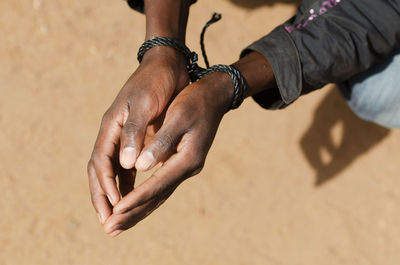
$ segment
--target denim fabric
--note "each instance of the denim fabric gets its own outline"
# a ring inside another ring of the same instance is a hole
[[[400,50],[391,57],[380,63],[375,65],[367,71],[353,77],[347,81],[339,85],[339,87],[342,93],[347,100],[348,104],[355,113],[360,117],[364,119],[378,124],[388,128],[400,128]]]
[[[297,14],[270,33],[247,47],[241,55],[245,54],[250,50],[254,50],[264,55],[270,63],[274,73],[281,96],[281,99],[270,100],[269,94],[264,92],[253,97],[264,108],[272,109],[285,107],[300,96],[322,87],[329,83],[340,83],[366,70],[400,48],[400,0],[303,0]]]

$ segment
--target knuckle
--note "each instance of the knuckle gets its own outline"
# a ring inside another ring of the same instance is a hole
[[[205,159],[200,155],[198,153],[194,153],[196,154],[189,155],[191,163],[189,169],[192,173],[192,176],[197,174],[200,173],[203,168],[205,163]]]
[[[171,148],[174,144],[174,138],[169,134],[163,134],[162,136],[157,138],[155,141],[155,145],[157,149],[161,149],[163,150]]]
[[[123,137],[129,136],[134,134],[139,130],[140,126],[136,122],[132,121],[127,121],[124,125],[122,129],[122,133]]]
[[[88,168],[91,167],[96,168],[100,163],[100,159],[98,155],[97,154],[93,154],[88,163]]]
[[[204,160],[198,160],[200,161],[195,161],[193,164],[193,173],[191,174],[195,175],[199,173],[200,173],[203,168],[205,163]]]
[[[109,109],[103,114],[102,119],[102,123],[106,123],[111,120],[113,119],[111,118],[115,115],[113,115],[111,110]]]
[[[100,200],[101,200],[100,195],[91,193],[90,197],[92,205],[97,209],[97,205],[99,204]]]
[[[97,195],[91,194],[90,195],[91,202],[94,206],[97,205],[98,198]]]
[[[104,163],[104,159],[102,159],[100,155],[96,154],[94,154],[91,158],[88,164],[88,170],[92,170],[92,172],[97,170],[101,169]],[[103,172],[99,171],[100,175],[97,175],[98,178],[101,179],[103,174],[100,174]]]
[[[193,176],[199,173],[200,173],[204,166],[205,162],[205,157],[195,150],[194,149],[192,150],[187,151],[185,155],[188,160],[190,163],[188,166],[188,171],[190,176]]]
[[[202,170],[204,166],[204,163],[200,165],[192,171],[191,176],[194,176],[200,173]]]
[[[87,174],[90,175],[91,175],[91,173],[93,169],[93,167],[94,167],[92,158],[88,161],[87,165],[87,169],[86,167],[87,171]]]
[[[111,125],[112,123],[118,121],[116,122],[120,123],[118,115],[114,110],[110,108],[103,114],[101,121],[101,126],[103,129]]]

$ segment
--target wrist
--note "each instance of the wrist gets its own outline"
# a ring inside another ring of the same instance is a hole
[[[252,96],[264,90],[276,87],[276,82],[274,74],[271,66],[266,58],[261,54],[257,52],[251,52],[232,65],[239,70],[245,79],[247,84],[247,92],[245,96],[246,97]]]
[[[185,34],[190,4],[192,2],[189,0],[145,0],[146,24],[146,40],[150,39],[154,37],[168,37],[180,40],[181,42],[185,43]]]
[[[223,113],[225,113],[231,109],[232,103],[234,95],[234,90],[233,83],[231,77],[227,73],[221,72],[216,72],[208,75],[196,82],[201,87],[207,102],[208,102],[209,106]]]
[[[147,64],[150,62],[155,62],[156,64],[167,65],[172,69],[180,71],[187,72],[187,60],[184,54],[172,47],[168,46],[157,46],[152,48],[145,53],[143,57],[142,63]]]

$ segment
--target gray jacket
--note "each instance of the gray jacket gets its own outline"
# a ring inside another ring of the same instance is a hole
[[[261,106],[271,109],[283,108],[291,103],[301,95],[317,89],[329,83],[341,83],[356,74],[363,72],[376,63],[390,56],[392,52],[400,48],[400,0],[303,0],[298,10],[297,14],[265,36],[253,43],[242,51],[241,57],[250,51],[257,51],[265,56],[273,68],[279,92],[267,90],[253,97]],[[143,12],[143,1],[137,0],[128,0],[129,5],[136,10]]]

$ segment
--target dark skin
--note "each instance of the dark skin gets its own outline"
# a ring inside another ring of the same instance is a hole
[[[185,179],[200,173],[222,118],[229,109],[233,98],[233,82],[226,73],[213,73],[190,85],[184,56],[170,47],[155,47],[146,53],[141,64],[123,87],[112,105],[104,116],[88,167],[89,180],[92,202],[106,233],[115,236],[135,225],[162,204]],[[164,36],[173,37],[184,41],[184,35],[189,6],[188,1],[162,0],[145,1],[147,18],[146,39],[156,36]],[[246,97],[268,89],[276,89],[273,72],[266,58],[257,52],[252,52],[233,64],[242,74],[246,80],[248,88]],[[148,171],[159,163],[163,165],[156,170],[150,178],[138,186],[134,187],[136,171]],[[168,6],[174,4],[174,8]]]

